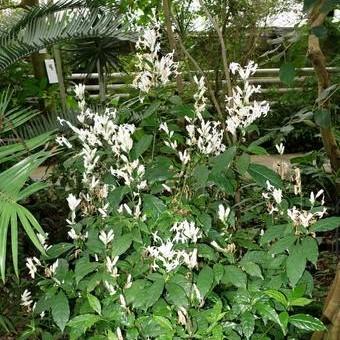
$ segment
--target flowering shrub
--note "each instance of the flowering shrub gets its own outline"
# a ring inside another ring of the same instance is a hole
[[[313,281],[306,264],[315,265],[319,254],[316,232],[333,229],[339,221],[336,217],[323,218],[326,213],[322,191],[310,194],[309,201],[301,196],[301,178],[297,169],[292,180],[284,172],[279,174],[261,165],[250,163],[250,155],[259,145],[239,142],[245,139],[247,128],[258,118],[267,114],[269,107],[266,102],[250,102],[250,95],[261,90],[248,84],[248,79],[257,66],[252,62],[244,69],[234,63],[229,66],[232,72],[238,72],[244,83],[244,89],[235,87],[232,98],[227,98],[229,115],[224,122],[211,120],[206,109],[205,78],[194,79],[198,89],[194,97],[194,108],[187,111],[184,129],[154,114],[157,122],[150,139],[145,126],[125,122],[118,111],[107,109],[102,113],[94,112],[86,106],[83,86],[76,89],[80,112],[78,116],[79,127],[60,119],[61,125],[68,125],[75,137],[59,136],[58,143],[75,151],[73,173],[77,173],[67,199],[71,215],[67,218],[69,242],[49,246],[44,238],[47,257],[27,259],[27,266],[32,279],[38,280],[38,291],[33,294],[27,290],[22,294],[22,305],[36,321],[26,332],[26,336],[49,336],[64,332],[72,339],[178,339],[207,337],[213,339],[282,339],[289,334],[297,337],[305,332],[324,329],[324,325],[314,317],[294,310],[311,302]],[[140,90],[148,92],[163,71],[165,83],[176,68],[170,56],[163,64],[159,58],[158,31],[147,30],[139,45],[152,49],[146,58],[149,66],[137,76],[135,83]],[[249,205],[235,197],[247,191],[240,192],[240,184],[252,185],[252,191],[258,195],[258,201]],[[227,145],[227,135],[234,135],[234,145]],[[280,144],[277,151],[282,155],[285,147]]]

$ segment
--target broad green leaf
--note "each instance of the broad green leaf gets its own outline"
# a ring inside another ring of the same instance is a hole
[[[268,153],[266,149],[260,146],[255,144],[252,144],[248,146],[247,151],[252,154],[259,155],[268,155]]]
[[[243,153],[236,161],[236,168],[238,172],[242,175],[245,175],[246,171],[247,172],[250,162],[250,158],[249,154],[245,153]]]
[[[224,267],[223,265],[219,263],[215,263],[213,267],[214,277],[216,283],[220,283],[221,280],[223,276],[224,272]]]
[[[308,331],[322,331],[326,329],[326,328],[322,322],[318,319],[307,314],[296,314],[289,317],[289,323],[300,329],[302,329]]]
[[[161,296],[163,292],[164,288],[164,282],[163,278],[161,278],[156,280],[155,280],[153,284],[145,291],[146,297],[146,308],[152,307],[159,299]]]
[[[69,319],[70,313],[69,304],[68,299],[65,294],[61,289],[58,294],[52,299],[51,310],[53,319],[56,324],[60,329],[63,332],[66,325]]]
[[[321,232],[330,231],[335,229],[338,227],[340,227],[340,217],[334,216],[333,217],[325,218],[320,220],[313,224],[310,230],[316,232]]]
[[[327,28],[324,26],[318,26],[316,27],[312,27],[311,32],[320,39],[326,38],[327,36],[327,32],[328,34]]]
[[[82,335],[89,329],[97,322],[102,319],[101,318],[101,317],[97,315],[93,314],[82,314],[84,315],[79,315],[75,317],[68,322],[67,326],[71,328],[72,336],[73,334],[72,338],[76,339],[80,337]]]
[[[280,323],[281,323],[278,315],[274,308],[273,308],[267,303],[261,302],[257,302],[255,305],[255,307],[257,311],[260,315],[261,316],[276,323],[280,325]]]
[[[261,238],[261,240],[260,244],[263,245],[268,242],[270,242],[276,239],[281,238],[284,234],[289,224],[283,224],[281,225],[277,225],[269,226]]]
[[[157,322],[166,332],[170,332],[173,333],[173,328],[171,322],[166,318],[162,316],[158,316],[154,315],[153,318],[153,320]]]
[[[285,336],[287,332],[287,328],[289,319],[289,315],[288,313],[284,311],[279,314],[279,318],[281,326],[281,328],[283,332],[283,333]]]
[[[198,165],[193,169],[192,176],[194,180],[194,184],[196,189],[198,189],[204,187],[205,187],[207,181],[209,176],[209,172],[208,168],[204,165]]]
[[[131,151],[132,156],[133,154],[133,159],[136,159],[140,157],[150,146],[153,140],[153,136],[151,135],[143,135],[140,140],[136,143]]]
[[[306,298],[301,297],[301,298],[294,299],[289,302],[289,305],[292,306],[305,306],[311,303],[313,300]]]
[[[293,64],[289,63],[286,63],[281,65],[279,73],[280,80],[285,84],[289,86],[292,85],[293,82],[295,77],[295,68]]]
[[[214,273],[212,269],[207,265],[203,267],[200,272],[197,279],[197,287],[199,290],[202,296],[205,297],[211,288],[213,284],[214,278]]]
[[[74,245],[71,243],[67,243],[63,242],[50,246],[52,247],[48,249],[47,254],[48,258],[53,259],[58,257],[64,253],[74,248]]]
[[[228,148],[225,152],[219,155],[212,159],[212,171],[214,172],[218,172],[218,173],[222,171],[227,170],[234,158],[236,154],[237,149],[236,146],[231,146],[233,147]]]
[[[306,258],[304,255],[301,245],[297,245],[293,247],[292,247],[289,255],[287,259],[286,265],[287,275],[290,282],[293,287],[295,286],[301,277],[305,269],[306,265]]]
[[[116,238],[115,237],[112,243],[112,250],[111,255],[113,259],[115,256],[119,256],[127,251],[131,245],[132,241],[132,234],[130,233],[126,233],[128,234],[124,234],[120,237]]]
[[[167,295],[167,299],[169,303],[174,305],[177,307],[187,307],[188,305],[188,300],[185,292],[183,288],[177,284],[173,283],[168,283],[166,286]]]
[[[144,213],[148,216],[156,218],[166,209],[166,207],[162,200],[161,200],[157,197],[150,194],[144,194],[143,197],[144,202],[143,209]]]
[[[246,339],[250,339],[254,331],[255,325],[255,318],[253,314],[249,312],[246,312],[241,315],[241,322],[243,334],[246,338]]]
[[[297,239],[297,237],[292,235],[289,235],[285,237],[280,239],[270,247],[269,252],[272,254],[277,254],[282,253],[291,248],[291,247],[295,242]]]
[[[94,262],[89,262],[88,258],[84,257],[76,262],[75,269],[75,277],[77,285],[86,275],[87,275],[93,272],[98,267],[98,263]]]
[[[268,289],[270,290],[266,290],[265,293],[266,295],[272,298],[281,304],[285,307],[289,306],[288,305],[288,303],[287,299],[284,294],[279,291],[272,289]]]
[[[99,300],[96,296],[93,295],[88,293],[87,296],[89,303],[92,309],[100,315],[101,315],[101,304]]]
[[[228,265],[224,267],[224,274],[221,280],[222,283],[227,284],[231,284],[237,287],[241,287],[246,288],[247,280],[247,275],[239,268],[233,265]]]
[[[249,165],[248,172],[251,177],[256,181],[256,183],[265,188],[267,188],[267,186],[266,182],[269,181],[273,186],[277,188],[281,188],[282,186],[282,181],[279,175],[275,172],[267,167],[263,165],[253,163]]]
[[[259,265],[254,263],[255,262],[244,262],[246,263],[242,263],[242,267],[245,272],[251,276],[258,277],[262,279],[264,279],[263,278],[260,267]]]
[[[317,261],[319,253],[318,248],[318,244],[316,239],[309,236],[308,236],[302,240],[302,247],[304,256],[315,265],[317,264]]]

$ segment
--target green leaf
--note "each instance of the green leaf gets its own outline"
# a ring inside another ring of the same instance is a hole
[[[252,154],[259,155],[268,155],[268,153],[265,148],[262,147],[255,144],[250,144],[247,149],[248,152]]]
[[[282,181],[280,177],[277,173],[263,165],[253,163],[249,165],[248,172],[251,177],[256,181],[256,183],[265,188],[267,188],[267,186],[266,182],[269,181],[273,186],[277,188],[281,188],[282,186]]]
[[[317,125],[322,128],[327,128],[331,127],[331,114],[329,110],[318,110],[314,112],[314,120]]]
[[[284,224],[282,225],[277,225],[269,226],[261,238],[261,240],[260,244],[263,245],[276,239],[281,238],[284,234],[289,224]]]
[[[255,305],[255,307],[258,313],[263,317],[276,323],[280,325],[281,323],[277,313],[274,308],[272,308],[269,304],[262,302],[257,302]]]
[[[289,235],[285,237],[280,239],[275,243],[271,246],[269,250],[270,254],[277,254],[282,253],[291,248],[291,247],[295,242],[297,239],[297,237],[293,235]]]
[[[255,277],[259,277],[259,278],[263,279],[263,277],[259,265],[252,262],[244,262],[246,263],[242,263],[242,267],[245,272],[250,275]]]
[[[174,305],[178,307],[187,307],[188,303],[188,300],[185,292],[183,288],[180,286],[174,283],[169,283],[166,285],[167,295],[167,299],[169,303]]]
[[[264,292],[266,295],[272,298],[281,304],[285,307],[289,306],[288,305],[288,303],[287,299],[284,294],[279,291],[273,289],[269,289]]]
[[[102,319],[101,318],[101,317],[97,315],[93,314],[82,314],[84,315],[79,315],[70,320],[67,325],[68,327],[72,328],[72,332],[73,336],[72,338],[77,338],[81,336],[83,334],[97,322]]]
[[[316,318],[313,317],[307,314],[296,314],[289,317],[289,323],[300,329],[302,329],[308,331],[322,331],[326,329],[326,328],[322,322]]]
[[[98,267],[98,263],[94,262],[89,262],[88,258],[84,257],[76,262],[75,269],[75,277],[77,285],[86,275],[87,275],[92,272]]]
[[[241,175],[245,175],[246,171],[247,172],[250,162],[250,158],[249,154],[245,153],[243,153],[236,161],[236,166],[237,170]]]
[[[162,200],[155,196],[150,194],[144,194],[143,197],[144,202],[143,209],[144,213],[148,216],[156,218],[164,211],[165,211],[166,207]]]
[[[151,135],[143,135],[140,140],[136,143],[131,151],[131,152],[133,159],[136,159],[140,157],[150,146],[153,140],[153,136]]]
[[[56,324],[60,329],[63,332],[66,325],[69,319],[70,313],[69,304],[68,300],[66,296],[62,290],[60,290],[58,294],[52,300],[51,310],[53,319]]]
[[[241,318],[241,322],[243,334],[246,338],[247,339],[249,339],[252,335],[254,331],[255,325],[255,319],[253,314],[249,312],[246,312],[242,314]]]
[[[304,256],[315,265],[317,264],[318,254],[319,256],[318,245],[317,240],[309,236],[308,236],[302,240],[302,247]]]
[[[115,256],[119,256],[127,251],[131,245],[132,241],[132,234],[130,233],[126,233],[128,234],[123,234],[121,237],[117,238],[115,238],[112,242],[112,248],[111,257],[114,258]]]
[[[311,230],[311,231],[316,232],[322,232],[334,230],[340,226],[340,217],[334,216],[333,217],[325,218],[318,221],[312,225]]]
[[[198,189],[204,187],[205,187],[207,181],[209,176],[209,172],[208,168],[204,165],[198,165],[193,169],[192,176],[195,182],[195,188]]]
[[[214,277],[216,283],[220,283],[221,280],[223,276],[224,272],[224,267],[223,265],[219,263],[215,263],[213,267]]]
[[[52,247],[48,249],[47,254],[48,258],[53,259],[58,257],[64,253],[74,248],[74,245],[71,243],[67,243],[63,242],[50,246]]]
[[[96,296],[93,295],[88,293],[87,296],[89,303],[92,309],[100,315],[101,315],[101,304],[99,300]]]
[[[289,315],[288,313],[284,311],[279,314],[279,318],[282,331],[285,336],[287,332],[287,328],[289,319]]]
[[[213,284],[214,278],[214,273],[212,269],[207,265],[203,267],[200,272],[197,279],[197,287],[199,290],[202,296],[205,297],[211,288]]]
[[[247,277],[245,273],[239,268],[235,266],[231,265],[228,265],[224,267],[224,274],[221,280],[222,283],[227,284],[231,284],[237,287],[241,287],[246,288],[247,281]]]
[[[292,85],[293,82],[295,77],[295,68],[293,64],[289,63],[285,63],[281,65],[279,73],[280,80],[285,84],[289,86]]]
[[[311,303],[313,300],[306,298],[301,297],[301,298],[294,299],[289,302],[289,305],[292,306],[305,306]]]
[[[306,266],[306,258],[304,255],[301,245],[297,245],[293,247],[292,247],[291,251],[287,259],[286,265],[287,275],[290,282],[293,288],[302,276]]]
[[[231,146],[233,147],[228,148],[225,152],[219,155],[212,159],[212,171],[214,172],[218,172],[218,173],[222,171],[227,170],[234,158],[236,154],[237,149],[236,146]]]
[[[145,292],[147,298],[146,301],[146,308],[152,307],[159,299],[161,296],[163,292],[164,288],[164,282],[163,278],[161,278],[154,281],[154,282]]]
[[[162,316],[158,316],[154,315],[153,318],[154,321],[158,323],[157,324],[161,326],[161,328],[165,330],[168,334],[169,332],[173,333],[173,328],[171,322],[166,318]]]

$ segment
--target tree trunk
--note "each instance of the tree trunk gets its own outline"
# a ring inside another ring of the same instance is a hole
[[[326,59],[321,49],[319,38],[311,31],[308,40],[308,55],[314,68],[318,83],[318,95],[320,96],[325,89],[329,88],[331,84],[329,74],[326,68]],[[320,130],[325,150],[330,160],[332,170],[335,174],[340,168],[340,151],[338,147],[331,127],[326,127],[328,128],[321,127]],[[312,29],[322,25],[327,15],[327,12],[321,12],[321,8],[325,1],[326,0],[320,0],[317,5],[314,6],[310,12],[309,17],[310,28]],[[319,101],[319,108],[322,109],[329,110],[329,99],[324,101]],[[336,183],[336,195],[340,197],[340,183]]]
[[[106,98],[106,91],[104,71],[103,65],[101,65],[100,60],[98,57],[97,64],[98,79],[99,87],[99,95],[100,103],[104,103]]]
[[[329,74],[326,68],[326,59],[321,49],[319,38],[313,33],[312,29],[323,25],[327,12],[321,11],[322,7],[325,3],[325,0],[320,0],[311,8],[309,15],[309,22],[311,30],[308,40],[308,55],[314,68],[318,83],[318,97],[322,94],[325,89],[329,88],[331,84]],[[329,324],[327,332],[315,332],[312,337],[312,340],[338,340],[340,332],[340,264],[338,264],[336,276],[330,289],[325,302],[322,318],[323,321]],[[331,127],[320,127],[320,130],[325,150],[330,160],[332,170],[335,174],[340,168],[340,151],[338,147]],[[329,110],[330,103],[329,99],[318,102],[319,109]],[[335,202],[340,195],[340,183],[336,183],[336,193]]]
[[[169,45],[171,50],[174,51],[175,60],[178,61],[179,57],[179,52],[177,48],[176,40],[174,34],[172,26],[171,13],[171,8],[169,0],[163,0],[163,8],[167,33]],[[180,73],[176,75],[176,81],[178,94],[181,96],[183,94],[184,86],[183,79]]]

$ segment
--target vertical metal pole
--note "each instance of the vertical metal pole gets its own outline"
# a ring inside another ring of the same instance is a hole
[[[63,74],[62,62],[59,45],[58,47],[57,45],[53,47],[53,52],[55,60],[56,66],[56,70],[57,72],[59,89],[61,102],[62,112],[65,113],[67,109],[66,100],[66,91],[64,79]]]

